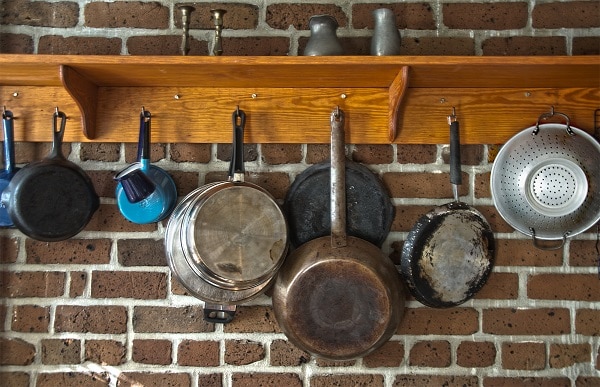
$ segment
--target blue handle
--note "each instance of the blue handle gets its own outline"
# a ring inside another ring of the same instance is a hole
[[[8,110],[4,110],[2,115],[3,119],[4,144],[5,168],[6,174],[11,177],[14,172],[15,159],[14,142],[14,122],[13,124],[14,117],[12,112]]]

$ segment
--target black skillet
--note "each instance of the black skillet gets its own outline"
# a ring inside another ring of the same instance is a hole
[[[347,215],[347,234],[367,241],[379,247],[383,244],[390,230],[394,215],[394,209],[387,191],[378,177],[365,166],[346,159],[345,164]],[[331,162],[325,162],[311,166],[296,177],[286,196],[283,208],[289,225],[291,242],[293,246],[298,247],[313,239],[329,235],[331,231],[330,206],[330,180]]]
[[[51,153],[43,160],[31,163],[24,167],[16,173],[2,195],[2,202],[8,209],[9,214],[16,227],[22,232],[33,239],[44,241],[58,241],[67,239],[79,233],[87,224],[93,214],[99,207],[99,199],[90,179],[82,169],[65,158],[61,150],[67,116],[57,108],[53,116],[53,140]],[[57,125],[60,118],[60,127]]]
[[[459,201],[458,188],[462,181],[461,170],[459,132],[459,124],[454,113],[448,119],[450,126],[450,179],[453,186],[454,201],[435,208],[420,218],[409,233],[408,237],[403,246],[401,262],[401,271],[410,291],[417,300],[427,306],[441,308],[452,307],[461,304],[474,296],[485,283],[491,272],[493,265],[495,243],[491,227],[481,213],[465,203]]]

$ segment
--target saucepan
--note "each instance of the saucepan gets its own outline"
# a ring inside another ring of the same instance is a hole
[[[140,125],[137,161],[118,173],[114,178],[117,182],[116,193],[117,203],[120,211],[125,218],[134,223],[144,224],[157,222],[167,217],[175,207],[177,196],[176,186],[170,175],[164,170],[150,163],[151,114],[148,110],[142,109],[140,116]]]
[[[191,192],[178,204],[168,222],[165,237],[165,249],[169,266],[176,278],[192,295],[205,302],[204,319],[209,322],[228,323],[234,318],[236,306],[263,294],[273,282],[277,271],[284,261],[288,248],[288,232],[286,220],[281,209],[271,194],[260,186],[244,181],[243,144],[244,127],[246,120],[246,113],[238,108],[232,113],[233,135],[233,147],[228,180],[207,184]]]
[[[8,110],[4,106],[2,115],[4,139],[4,170],[0,174],[0,195],[10,182],[13,176],[19,169],[15,167],[14,135],[14,117],[12,111]],[[10,227],[14,226],[7,209],[4,205],[0,205],[0,227]]]

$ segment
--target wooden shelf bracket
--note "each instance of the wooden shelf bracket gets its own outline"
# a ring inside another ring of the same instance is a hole
[[[388,111],[389,117],[389,131],[388,135],[390,143],[395,141],[398,130],[398,121],[399,109],[407,89],[409,80],[408,78],[409,70],[409,66],[403,66],[393,81],[389,88],[389,107]]]
[[[87,139],[94,139],[96,136],[96,122],[97,112],[98,90],[98,86],[87,78],[83,76],[70,66],[60,65],[59,70],[60,79],[64,87],[78,106],[81,113],[81,121],[83,133]]]

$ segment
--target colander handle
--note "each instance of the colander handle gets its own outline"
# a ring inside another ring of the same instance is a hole
[[[545,244],[540,243],[540,239],[536,237],[535,231],[531,226],[529,229],[532,235],[532,240],[534,247],[535,247],[541,250],[550,251],[555,250],[562,249],[566,242],[567,238],[570,233],[570,231],[565,232],[559,244],[556,245],[552,244],[545,243]]]
[[[566,131],[570,136],[574,136],[575,134],[570,126],[570,120],[569,116],[564,113],[558,112],[555,111],[554,106],[551,106],[551,111],[546,113],[541,114],[538,118],[535,128],[533,131],[533,135],[537,135],[540,129],[540,121],[544,121],[549,119],[555,116],[559,116],[565,119],[566,123]]]

